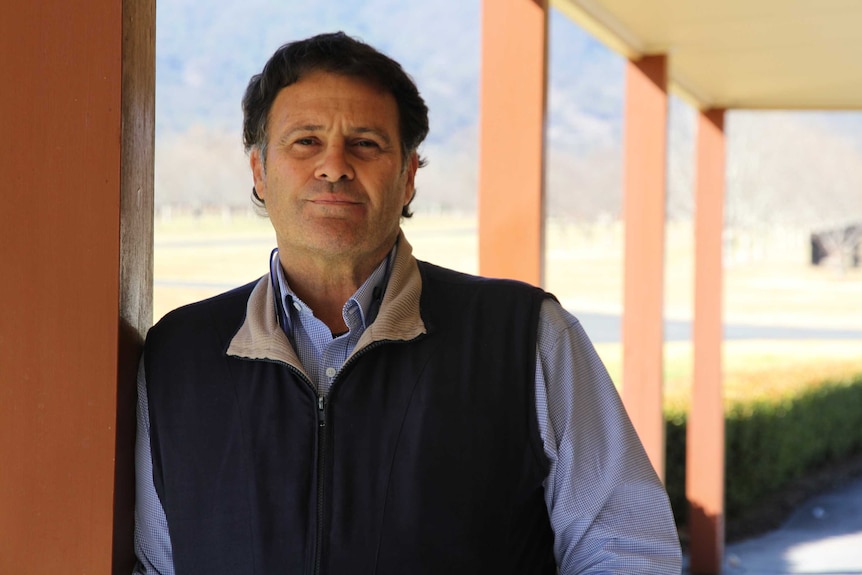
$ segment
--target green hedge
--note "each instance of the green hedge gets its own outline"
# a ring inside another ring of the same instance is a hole
[[[862,450],[862,374],[843,381],[830,381],[774,399],[732,403],[726,407],[725,420],[726,447],[725,454],[725,506],[727,519],[735,517],[761,498],[825,463],[838,461]],[[666,411],[666,485],[678,525],[685,525],[687,513],[685,491],[686,411]]]

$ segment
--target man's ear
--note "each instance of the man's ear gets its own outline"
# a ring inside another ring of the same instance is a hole
[[[250,165],[254,181],[254,185],[257,194],[262,200],[265,198],[266,188],[265,181],[266,183],[264,160],[259,147],[255,145],[251,150],[249,158]]]
[[[418,152],[414,151],[410,155],[405,168],[406,170],[404,206],[408,205],[412,200],[415,194],[415,176],[419,166],[419,159]]]

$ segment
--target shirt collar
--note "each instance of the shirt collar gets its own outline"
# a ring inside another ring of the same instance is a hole
[[[351,325],[347,320],[350,309],[357,305],[363,330],[374,321],[388,281],[392,263],[397,249],[397,241],[392,249],[351,297],[345,302],[342,312],[348,325]],[[278,302],[282,326],[286,334],[291,334],[293,329],[291,307],[302,313],[307,310],[312,311],[292,290],[289,285],[280,262],[277,248],[271,253],[271,276],[276,284],[276,293],[281,295]]]

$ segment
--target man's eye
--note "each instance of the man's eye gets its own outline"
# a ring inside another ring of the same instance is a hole
[[[309,146],[314,144],[315,140],[312,138],[301,138],[296,141],[296,144],[303,146]]]
[[[376,148],[379,147],[377,143],[371,140],[360,140],[355,143],[356,146],[361,147],[367,147],[371,148],[372,147]]]

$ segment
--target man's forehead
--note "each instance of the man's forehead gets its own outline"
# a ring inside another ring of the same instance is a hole
[[[362,129],[383,129],[387,124],[396,130],[399,123],[399,114],[397,102],[392,94],[361,78],[328,72],[317,72],[303,76],[296,82],[285,87],[280,90],[270,111],[270,116],[281,122],[311,127],[322,128],[328,123],[325,119],[333,115],[342,115],[368,125]]]

